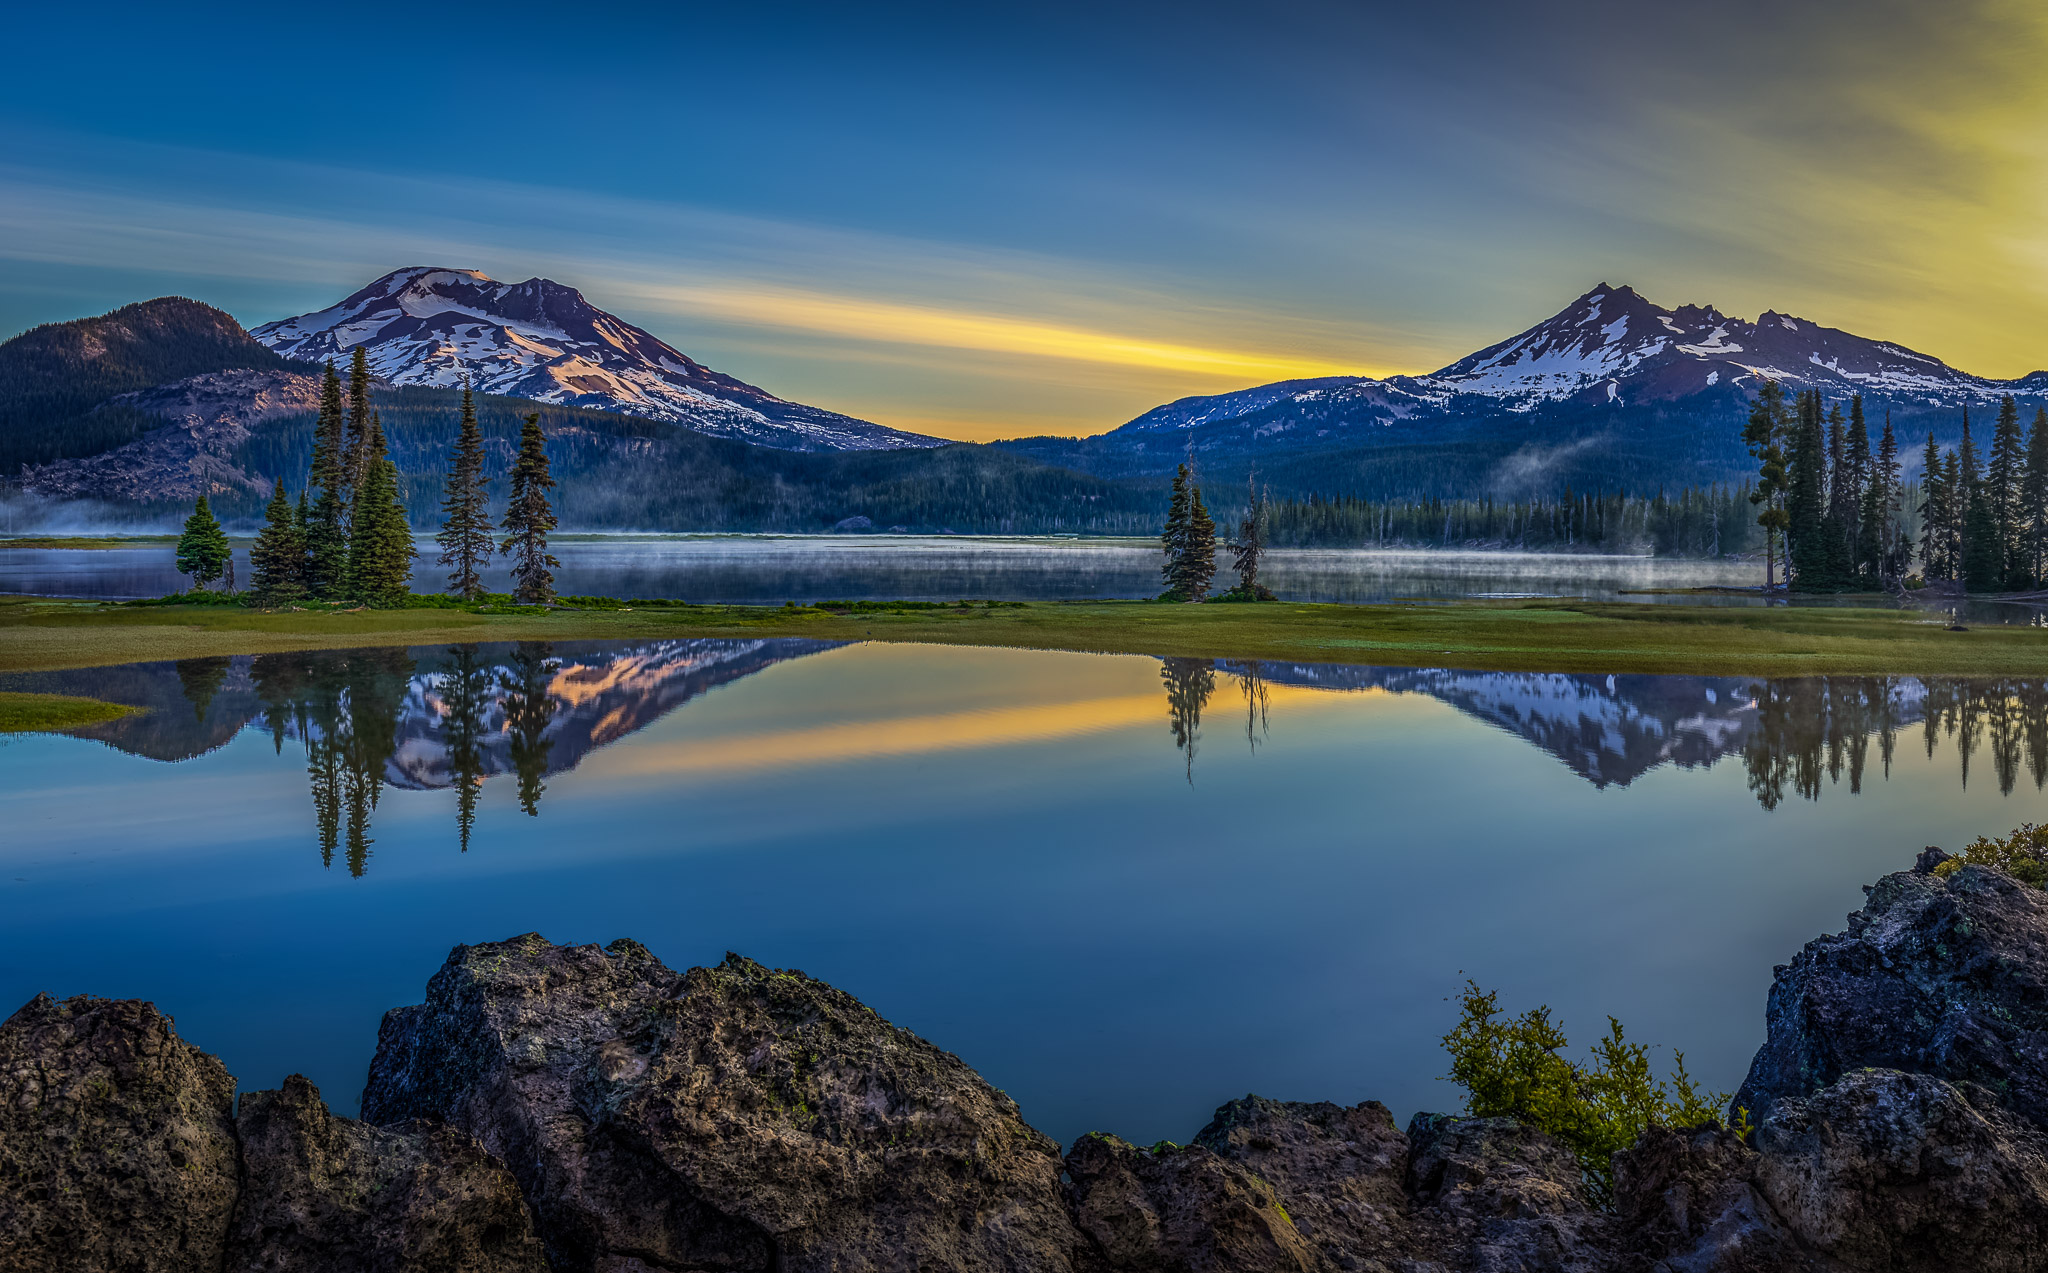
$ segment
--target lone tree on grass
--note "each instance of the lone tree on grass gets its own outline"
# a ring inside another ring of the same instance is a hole
[[[348,567],[349,592],[358,599],[374,606],[391,607],[402,605],[410,594],[410,580],[415,549],[405,511],[398,497],[398,472],[387,454],[381,422],[373,412],[363,447],[364,478],[356,497]]]
[[[266,509],[266,524],[251,549],[252,585],[257,599],[267,605],[288,602],[305,596],[307,566],[306,545],[299,514],[289,501],[283,480],[274,483],[273,495]]]
[[[197,499],[194,512],[186,520],[176,550],[176,568],[193,579],[196,589],[203,589],[223,575],[231,559],[231,549],[222,527],[211,511],[206,497],[202,494]]]
[[[1258,582],[1258,574],[1266,543],[1267,508],[1263,494],[1257,488],[1255,479],[1248,475],[1248,501],[1246,515],[1240,523],[1237,538],[1231,545],[1234,567],[1240,576],[1240,583],[1232,594],[1247,600],[1259,601],[1276,599],[1272,591]]]
[[[537,413],[525,417],[520,448],[511,472],[509,504],[501,527],[508,533],[499,550],[511,556],[515,601],[522,604],[549,604],[555,597],[552,569],[561,563],[547,552],[547,534],[558,524],[546,493],[555,486],[544,447],[544,438]]]
[[[1191,463],[1183,462],[1179,467],[1173,482],[1169,514],[1160,539],[1166,558],[1162,571],[1168,596],[1186,603],[1206,599],[1215,571],[1215,525],[1204,505],[1199,487],[1195,482]]]
[[[481,569],[490,559],[493,547],[492,529],[488,515],[483,445],[470,387],[465,381],[459,432],[451,458],[442,507],[445,521],[436,541],[442,549],[438,564],[452,567],[448,579],[448,591],[468,601],[482,595]]]

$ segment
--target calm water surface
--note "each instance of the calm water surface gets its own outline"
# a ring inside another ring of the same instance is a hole
[[[828,979],[970,1062],[1062,1141],[1093,1128],[1186,1141],[1220,1101],[1251,1091],[1287,1099],[1386,1100],[1398,1114],[1453,1104],[1437,1046],[1463,975],[1501,990],[1512,1009],[1547,1001],[1585,1039],[1613,1012],[1642,1040],[1685,1049],[1697,1075],[1732,1089],[1760,1039],[1771,968],[1861,903],[1860,887],[1917,853],[2048,816],[2048,683],[1845,678],[1801,680],[1506,674],[800,642],[700,640],[377,650],[162,663],[12,678],[6,686],[91,692],[149,707],[145,714],[70,736],[17,736],[0,746],[0,1012],[42,990],[154,999],[250,1089],[303,1070],[344,1110],[354,1107],[384,1009],[415,1001],[452,944],[536,931],[565,943],[637,937],[676,968],[715,961],[728,949]]]
[[[565,594],[676,598],[693,602],[776,604],[834,599],[1015,600],[1154,596],[1162,589],[1159,548],[1143,541],[878,536],[577,537],[557,543],[559,589]],[[1284,599],[1352,602],[1510,595],[1614,597],[1627,589],[1751,586],[1761,582],[1759,564],[1545,554],[1276,550],[1270,554],[1266,580]],[[117,598],[164,595],[190,586],[176,571],[170,544],[108,550],[0,549],[0,592]],[[446,579],[431,543],[423,540],[415,582],[421,591],[439,591]],[[510,589],[502,567],[487,577],[491,587]],[[249,580],[245,543],[237,553],[238,576]]]

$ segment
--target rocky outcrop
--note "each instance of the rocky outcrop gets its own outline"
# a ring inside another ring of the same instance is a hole
[[[247,471],[235,459],[258,425],[280,418],[317,412],[321,384],[315,377],[291,371],[240,369],[203,374],[110,399],[100,410],[116,409],[163,421],[162,425],[123,445],[93,456],[67,459],[28,468],[21,479],[24,489],[57,498],[86,498],[110,501],[188,500],[237,492],[269,495],[272,477]]]
[[[1842,933],[1816,939],[1777,972],[1767,1007],[1767,1038],[1734,1102],[1761,1125],[1779,1100],[1812,1095],[1858,1068],[1887,1068],[1980,1085],[2031,1124],[2048,1127],[2048,893],[1984,867],[1965,866],[1944,878],[1933,871],[1947,855],[1933,849],[1913,871],[1888,875],[1866,890],[1868,900]]]
[[[673,972],[634,942],[566,948],[533,936],[455,950],[420,1004],[387,1013],[358,1122],[333,1116],[302,1077],[233,1105],[233,1081],[147,1004],[37,998],[0,1028],[0,1270],[430,1271],[434,1273],[949,1270],[1084,1273],[1927,1273],[2048,1270],[2048,1136],[2042,1075],[2048,896],[1981,867],[1952,868],[1930,853],[1915,871],[1882,879],[1843,933],[1818,939],[1778,973],[1769,1029],[1739,1101],[1758,1121],[1747,1139],[1717,1125],[1648,1131],[1613,1161],[1611,1187],[1593,1192],[1577,1158],[1542,1132],[1511,1119],[1417,1115],[1403,1132],[1383,1105],[1276,1102],[1251,1095],[1224,1105],[1191,1144],[1138,1147],[1109,1134],[1084,1135],[1065,1156],[965,1064],[820,982],[731,955],[717,967]]]
[[[362,1109],[371,1121],[433,1118],[470,1132],[511,1166],[536,1210],[553,1268],[576,1272],[632,1268],[1061,1270],[1084,1245],[1063,1203],[1058,1145],[1024,1123],[1015,1104],[952,1055],[885,1021],[851,997],[812,979],[730,955],[720,966],[673,973],[635,942],[564,948],[533,936],[457,949],[429,985],[426,1003],[386,1014]]]
[[[241,1148],[243,1187],[228,1242],[227,1273],[333,1268],[368,1273],[544,1273],[546,1266],[516,1181],[505,1167],[464,1133],[430,1123],[384,1128],[331,1115],[312,1083],[293,1074],[281,1089],[243,1095],[235,1125]]]
[[[41,994],[0,1025],[0,1270],[114,1270],[171,1273],[220,1268],[238,1187],[237,1148],[232,1116],[234,1084],[219,1061],[179,1040],[170,1020],[145,1003],[79,997],[60,1002]]]

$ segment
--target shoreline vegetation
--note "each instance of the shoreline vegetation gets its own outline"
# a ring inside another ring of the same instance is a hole
[[[1790,676],[1828,674],[2048,675],[2048,630],[2012,625],[1953,628],[1944,614],[1856,607],[1742,607],[1546,601],[1355,605],[1278,602],[1244,605],[1102,600],[1043,602],[830,602],[772,607],[573,597],[551,607],[510,605],[502,596],[471,602],[421,597],[403,608],[375,609],[339,604],[253,610],[222,594],[191,594],[148,602],[99,602],[0,595],[0,673],[304,649],[547,640],[640,640],[695,637],[796,637],[1129,654],[1545,672]]]

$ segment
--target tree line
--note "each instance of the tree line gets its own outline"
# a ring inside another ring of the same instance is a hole
[[[1979,455],[1965,405],[1959,446],[1942,452],[1930,430],[1924,446],[1918,495],[1902,483],[1899,445],[1888,414],[1874,448],[1861,396],[1827,404],[1818,390],[1799,391],[1789,399],[1775,381],[1766,381],[1753,403],[1743,439],[1758,464],[1758,481],[1748,497],[1759,507],[1755,519],[1765,532],[1766,585],[1775,587],[1780,563],[1787,587],[1809,593],[1954,580],[1973,592],[2038,588],[2048,576],[2048,408],[2037,409],[2030,429],[2023,429],[2014,397],[2003,397],[1994,423],[1988,460]],[[1907,529],[1916,522],[1921,534],[1917,546]],[[1923,567],[1917,579],[1909,573],[1916,558]]]
[[[346,396],[332,361],[326,367],[307,480],[294,503],[282,478],[274,482],[263,525],[250,554],[253,574],[250,599],[266,606],[309,600],[393,607],[407,604],[417,549],[379,411],[371,406],[371,379],[362,347],[355,348]],[[560,562],[548,552],[547,536],[557,525],[550,492],[555,488],[538,413],[527,415],[509,476],[510,496],[497,541],[489,512],[484,446],[471,389],[465,383],[456,437],[449,450],[440,508],[439,564],[450,567],[446,591],[471,602],[484,596],[482,574],[495,552],[508,558],[514,582],[513,600],[522,604],[547,604],[555,599],[553,572]],[[225,576],[233,592],[233,558],[224,532],[203,494],[186,524],[177,549],[177,568],[202,589]]]
[[[1754,550],[1760,540],[1751,513],[1749,485],[1713,485],[1642,497],[1619,493],[1564,492],[1553,498],[1497,500],[1491,498],[1391,500],[1322,496],[1272,501],[1268,515],[1270,543],[1288,547],[1515,549],[1533,551],[1623,552],[1706,558],[1740,555]]]

